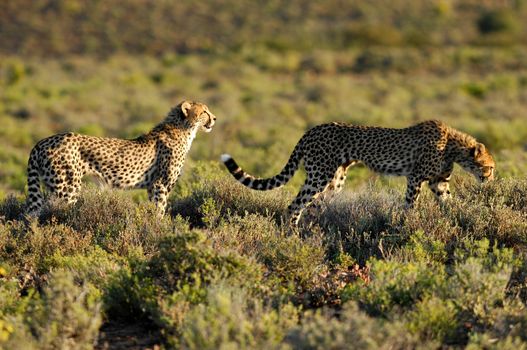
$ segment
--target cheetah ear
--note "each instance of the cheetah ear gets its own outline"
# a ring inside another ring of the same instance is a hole
[[[476,146],[475,146],[470,149],[471,155],[472,156],[475,158],[476,158],[480,155],[485,152],[485,146],[481,143],[477,143]]]
[[[189,112],[191,108],[191,103],[187,101],[185,101],[181,103],[181,109],[185,117],[187,117]]]

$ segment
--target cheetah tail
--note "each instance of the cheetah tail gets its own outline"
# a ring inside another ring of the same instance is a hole
[[[40,175],[38,169],[38,162],[35,149],[31,151],[28,162],[27,171],[28,175],[27,180],[27,187],[26,214],[33,216],[38,216],[39,212],[41,208],[43,199],[41,191],[40,182]]]
[[[280,173],[272,177],[263,179],[264,178],[257,178],[244,171],[229,154],[225,154],[221,155],[221,160],[233,176],[241,183],[247,187],[257,190],[269,190],[283,186],[289,181],[296,171],[302,158],[299,153],[297,148],[295,148],[288,161]]]

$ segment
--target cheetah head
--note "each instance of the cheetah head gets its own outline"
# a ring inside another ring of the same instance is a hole
[[[486,148],[482,143],[478,143],[473,147],[469,148],[466,157],[460,164],[463,168],[474,175],[480,182],[484,182],[489,181],[494,179],[495,162],[492,156]]]
[[[198,102],[183,101],[177,106],[181,109],[184,119],[192,126],[200,125],[203,131],[207,132],[211,131],[214,124],[215,124],[216,116],[211,113],[206,105]]]

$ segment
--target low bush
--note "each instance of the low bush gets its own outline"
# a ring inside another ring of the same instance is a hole
[[[474,241],[468,239],[458,245],[450,261],[445,259],[447,253],[443,244],[432,238],[425,238],[421,233],[413,236],[400,256],[390,260],[380,260],[372,258],[369,263],[370,282],[366,284],[360,281],[349,284],[342,292],[343,301],[352,300],[358,303],[370,315],[403,322],[408,331],[416,335],[423,341],[435,341],[445,344],[462,344],[467,342],[474,333],[483,332],[499,333],[500,338],[516,334],[513,324],[518,327],[525,312],[517,296],[510,296],[508,290],[513,270],[520,262],[514,255],[511,249],[491,247],[488,240]],[[501,325],[506,323],[510,328]]]
[[[368,188],[357,193],[341,195],[328,205],[326,209],[319,217],[319,222],[326,235],[340,239],[345,250],[355,259],[362,263],[372,256],[388,258],[406,242],[411,235],[418,231],[424,231],[428,235],[449,245],[454,245],[462,238],[480,239],[487,238],[494,242],[511,247],[525,247],[527,224],[523,194],[526,190],[524,180],[497,180],[484,186],[478,185],[466,176],[456,180],[453,185],[453,198],[440,206],[423,185],[423,195],[414,209],[407,211],[402,210],[403,190],[396,192],[382,189]]]
[[[191,176],[181,183],[176,191],[187,195],[171,202],[172,216],[180,215],[189,221],[191,225],[201,227],[206,226],[213,227],[219,223],[219,219],[231,215],[260,214],[274,216],[277,223],[281,223],[281,216],[285,211],[289,200],[289,193],[283,189],[271,192],[257,192],[246,188],[237,182],[216,165],[204,163],[192,170]],[[211,168],[204,166],[209,164]]]
[[[304,314],[300,324],[290,330],[286,337],[286,343],[295,349],[342,349],[352,347],[356,349],[402,349],[415,348],[419,343],[417,337],[406,331],[404,325],[400,322],[386,322],[381,319],[372,318],[359,309],[355,303],[349,301],[336,316],[334,311],[325,309],[314,312],[310,311]],[[439,344],[428,343],[429,347]]]
[[[100,325],[102,320],[100,312],[101,301],[89,284],[79,286],[73,282],[72,275],[64,271],[57,271],[50,276],[49,283],[44,289],[41,295],[37,294],[30,295],[14,314],[0,314],[0,324],[3,329],[0,338],[0,348],[45,349],[92,349],[96,342]]]
[[[219,253],[213,250],[203,234],[195,232],[181,232],[183,233],[169,235],[159,241],[159,252],[148,259],[135,259],[131,261],[129,269],[124,269],[117,274],[109,286],[106,295],[106,303],[109,314],[113,317],[131,320],[139,320],[144,319],[153,321],[161,327],[177,330],[183,320],[186,311],[193,305],[201,303],[206,299],[208,286],[221,280],[227,280],[252,289],[256,293],[261,282],[261,270],[258,265],[234,253]]]
[[[284,348],[283,341],[288,330],[296,325],[298,321],[298,310],[292,304],[287,304],[274,308],[267,305],[260,300],[252,298],[248,292],[240,287],[230,286],[221,283],[214,286],[208,287],[207,297],[204,303],[193,307],[187,314],[181,328],[180,335],[172,341],[179,346],[188,349],[248,348],[257,349],[275,349]]]
[[[478,18],[477,23],[479,31],[483,34],[487,34],[499,32],[517,33],[520,28],[520,25],[517,16],[511,11],[503,9],[503,10],[488,11],[484,13]]]

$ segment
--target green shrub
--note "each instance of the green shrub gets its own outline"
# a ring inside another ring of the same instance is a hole
[[[370,50],[366,50],[356,58],[356,61],[354,65],[353,70],[358,73],[361,73],[378,70],[379,71],[383,71],[387,70],[391,67],[392,63],[392,58],[376,51]]]
[[[4,219],[5,220],[12,220],[19,219],[23,214],[25,210],[25,201],[21,201],[16,197],[11,195],[4,198],[0,204],[0,220]]]
[[[252,298],[248,292],[241,288],[222,284],[208,287],[207,297],[204,303],[194,306],[187,314],[181,328],[179,337],[174,340],[176,344],[187,349],[217,349],[221,348],[260,349],[275,349],[284,348],[282,342],[288,330],[298,323],[298,311],[290,303],[274,309],[264,305],[260,299]]]
[[[21,222],[15,222],[5,225],[0,225],[0,260],[8,262],[12,268],[12,273],[16,275],[20,275],[24,285],[28,283],[27,287],[35,283],[39,285],[41,275],[50,272],[46,263],[47,258],[55,254],[68,255],[80,254],[86,252],[91,241],[91,235],[87,234],[82,234],[73,230],[69,227],[62,225],[38,226],[34,221],[30,227]]]
[[[343,349],[352,347],[356,349],[403,349],[414,348],[419,344],[418,339],[406,330],[401,322],[385,322],[381,319],[377,319],[370,317],[360,310],[355,303],[350,302],[345,305],[337,318],[330,310],[325,309],[313,312],[310,311],[303,315],[300,325],[291,329],[286,338],[286,342],[295,349]],[[438,345],[429,342],[428,346]]]
[[[250,256],[265,267],[266,283],[261,286],[262,290],[279,299],[291,300],[312,307],[332,302],[337,291],[341,287],[338,275],[334,270],[347,269],[349,260],[342,254],[342,261],[336,262],[327,261],[328,251],[327,244],[319,232],[312,232],[309,237],[303,238],[285,235],[285,228],[276,225],[271,217],[267,217],[256,214],[248,214],[244,216],[231,215],[219,226],[208,234],[217,250],[233,250],[244,256]]]
[[[468,350],[487,349],[492,350],[522,350],[527,348],[527,345],[518,337],[508,336],[503,339],[497,339],[492,336],[493,335],[476,333],[471,337],[466,348]]]
[[[235,251],[242,255],[257,258],[262,256],[262,253],[268,246],[267,241],[277,241],[283,239],[283,235],[282,228],[276,224],[272,217],[259,214],[253,214],[247,213],[242,216],[235,214],[229,214],[225,217],[223,222],[214,229],[209,231],[208,235],[217,250]]]
[[[335,72],[336,68],[333,56],[324,51],[319,51],[306,56],[301,60],[299,69],[306,71],[311,71],[317,73],[330,73]]]
[[[0,348],[3,349],[19,349],[17,348],[32,350],[45,348],[38,343],[30,332],[27,326],[23,322],[20,317],[7,317],[5,318],[0,318]],[[46,348],[50,350],[50,347]]]
[[[257,254],[257,260],[261,262],[267,267],[269,275],[279,280],[283,286],[289,289],[294,285],[294,289],[290,291],[299,298],[304,293],[312,291],[317,286],[318,276],[325,273],[327,269],[324,259],[325,253],[319,237],[315,236],[305,240],[297,236],[292,235],[288,237],[276,236],[272,236],[267,239]],[[303,302],[309,303],[309,299]]]
[[[258,278],[258,267],[253,268],[248,261],[244,261],[240,256],[233,254],[220,255],[211,248],[206,240],[205,236],[196,232],[168,236],[159,242],[159,253],[155,254],[148,262],[143,273],[155,279],[163,289],[169,292],[179,290],[186,285],[195,285],[199,288],[201,284],[209,284],[213,278],[222,277],[228,277],[251,283]]]
[[[179,198],[172,201],[172,216],[180,215],[189,221],[191,225],[201,227],[206,226],[213,227],[221,222],[220,218],[236,214],[242,216],[255,213],[274,216],[276,223],[280,222],[281,216],[288,204],[289,198],[283,190],[279,193],[258,192],[245,188],[230,176],[212,171],[218,168],[214,164],[210,170],[203,164],[192,170],[191,179],[184,181],[179,185],[181,189],[175,189],[179,193],[187,194],[183,198]]]
[[[83,348],[90,349],[95,342],[101,322],[100,309],[100,302],[94,298],[87,285],[80,287],[74,284],[72,276],[68,273],[58,271],[51,276],[49,284],[45,289],[41,300],[37,300],[30,310],[32,316],[30,322],[40,345],[46,344],[48,348]]]
[[[0,285],[0,317],[4,317],[7,315],[15,313],[19,309],[23,308],[21,298],[21,293],[20,286],[16,278],[12,277],[8,279],[7,273],[5,268],[1,267],[0,269],[4,269],[0,275],[1,280]]]
[[[402,263],[390,261],[372,260],[370,263],[370,270],[371,282],[366,287],[360,282],[352,284],[343,291],[342,297],[343,301],[350,300],[357,300],[361,306],[371,314],[376,316],[381,315],[386,316],[391,313],[394,308],[404,308],[408,309],[412,307],[420,300],[431,294],[431,292],[445,288],[445,279],[446,273],[442,267],[438,266],[431,268],[428,264],[417,262],[412,262]]]
[[[19,310],[20,314],[5,318],[0,318],[0,326],[3,327],[0,339],[0,347],[10,348],[41,349],[92,349],[96,341],[102,320],[100,312],[100,301],[88,284],[81,286],[75,284],[71,275],[64,271],[58,270],[52,274],[49,280],[49,284],[45,287],[41,296],[34,294],[29,296],[30,300],[26,310]]]
[[[203,302],[207,295],[206,287],[214,281],[222,279],[227,279],[257,290],[261,276],[260,267],[233,253],[220,254],[214,251],[203,235],[196,232],[186,232],[169,235],[159,241],[158,252],[149,259],[144,261],[138,260],[131,261],[130,269],[123,269],[110,284],[106,296],[106,303],[109,313],[114,317],[119,317],[135,319],[148,319],[152,320],[162,327],[179,327],[185,310],[191,305]]]
[[[83,192],[77,203],[72,206],[57,200],[52,200],[45,207],[40,217],[41,221],[51,224],[58,222],[63,224],[84,235],[89,235],[94,242],[110,253],[115,252],[122,256],[126,256],[138,249],[143,250],[147,255],[155,251],[158,239],[169,233],[174,232],[181,225],[183,229],[187,225],[181,221],[164,218],[160,220],[156,217],[154,205],[148,201],[134,202],[131,197],[133,194],[128,192],[107,190],[103,191],[93,188],[89,188]]]
[[[527,243],[524,233],[526,229],[524,195],[527,191],[523,180],[499,179],[482,186],[467,178],[455,179],[452,185],[453,199],[439,206],[425,187],[422,195],[415,209],[406,211],[401,208],[403,192],[387,191],[382,188],[367,188],[353,194],[344,193],[330,203],[320,215],[318,220],[326,235],[341,241],[343,249],[362,265],[372,256],[390,258],[416,231],[421,231],[433,239],[438,239],[444,243],[449,243],[462,238],[481,239],[486,238],[508,246],[523,246]]]
[[[350,284],[341,292],[342,301],[352,300],[358,302],[370,315],[380,315],[391,320],[400,319],[410,331],[424,341],[437,341],[441,343],[454,344],[465,343],[473,332],[488,330],[503,339],[509,335],[516,335],[515,329],[525,322],[523,318],[525,313],[519,305],[518,297],[511,297],[508,292],[513,267],[518,265],[519,261],[514,255],[511,249],[490,247],[488,240],[475,241],[467,240],[458,243],[458,248],[453,252],[450,265],[445,266],[447,252],[440,242],[424,238],[420,233],[412,237],[404,251],[398,258],[404,261],[385,261],[373,259],[369,262],[371,282],[358,281]]]
[[[493,324],[495,320],[497,309],[501,308],[508,303],[507,296],[507,287],[510,279],[513,266],[512,252],[505,250],[501,250],[494,247],[492,253],[488,254],[488,241],[483,241],[473,243],[477,245],[481,244],[480,253],[486,252],[485,257],[479,257],[475,254],[463,259],[458,258],[459,263],[456,266],[453,274],[448,281],[448,286],[447,293],[453,300],[460,315],[465,321],[475,327],[479,325],[487,327]]]
[[[393,46],[400,45],[403,41],[403,37],[399,30],[393,26],[380,24],[376,25],[370,25],[364,25],[354,26],[344,33],[344,39],[347,44],[365,46]]]
[[[477,23],[479,31],[483,34],[487,34],[499,32],[505,32],[514,33],[518,31],[520,27],[520,25],[517,18],[513,12],[508,10],[496,10],[494,11],[489,11],[484,13],[478,18]]]
[[[68,270],[77,282],[82,281],[89,282],[98,288],[103,289],[110,279],[112,274],[116,272],[120,267],[119,263],[121,259],[109,254],[98,246],[94,246],[81,254],[69,255],[64,255],[59,251],[50,256],[45,258],[43,263],[46,267],[46,270],[63,269]]]
[[[13,85],[17,83],[23,79],[26,75],[26,68],[23,62],[16,59],[8,60],[4,67],[2,67],[4,77],[6,85]]]
[[[412,334],[416,334],[424,341],[431,341],[435,340],[442,343],[455,337],[458,326],[458,321],[456,318],[456,305],[450,300],[446,300],[433,296],[428,296],[416,303],[413,310],[407,313],[405,317],[407,319],[406,324],[408,329]]]
[[[466,93],[474,97],[479,99],[483,99],[487,93],[487,87],[479,83],[466,83],[462,88]]]

